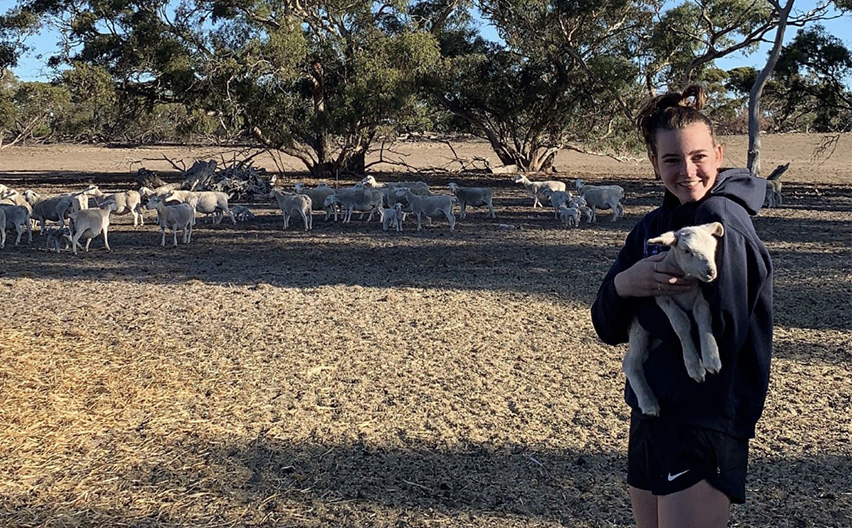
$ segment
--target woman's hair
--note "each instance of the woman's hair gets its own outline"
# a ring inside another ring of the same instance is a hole
[[[713,145],[717,143],[715,132],[712,122],[701,112],[706,100],[705,92],[699,85],[691,85],[682,92],[670,92],[654,97],[643,106],[636,117],[636,124],[643,138],[649,153],[656,153],[657,141],[657,131],[662,130],[679,130],[696,123],[702,123],[706,125],[713,139]]]

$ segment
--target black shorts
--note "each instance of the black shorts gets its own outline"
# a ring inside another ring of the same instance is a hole
[[[645,418],[631,417],[628,453],[627,483],[636,488],[649,491],[656,495],[665,495],[684,490],[706,479],[710,485],[726,494],[733,503],[744,503],[748,450],[748,440],[695,426],[669,423],[655,418]]]

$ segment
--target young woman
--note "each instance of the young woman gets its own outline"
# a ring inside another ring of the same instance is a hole
[[[752,176],[747,169],[722,169],[723,146],[717,141],[711,121],[701,112],[705,93],[696,85],[681,93],[668,93],[650,100],[636,120],[647,147],[650,162],[665,188],[661,206],[648,214],[634,227],[601,286],[592,309],[593,322],[600,339],[611,345],[627,342],[630,323],[636,317],[654,339],[645,368],[647,379],[660,404],[660,417],[643,416],[628,382],[624,397],[632,409],[628,453],[628,483],[637,527],[726,527],[732,503],[744,503],[748,445],[764,406],[768,385],[772,344],[772,265],[769,254],[755,232],[750,216],[758,212],[765,198],[765,181]],[[700,286],[711,307],[713,332],[720,350],[722,369],[699,384],[687,375],[680,344],[667,318],[652,297],[675,294]],[[661,262],[664,256],[644,242],[671,229],[719,221],[725,226],[717,252],[718,278],[710,284],[696,284]]]

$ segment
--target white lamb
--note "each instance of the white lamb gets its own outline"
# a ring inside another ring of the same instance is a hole
[[[303,220],[305,231],[312,229],[312,204],[310,196],[303,194],[294,194],[284,193],[278,190],[274,189],[270,192],[269,197],[275,199],[282,213],[283,219],[283,229],[288,229],[290,217],[297,216],[301,216]]]
[[[190,204],[197,213],[202,213],[208,215],[214,213],[215,217],[214,221],[217,225],[222,219],[222,214],[228,215],[234,225],[236,220],[228,204],[229,197],[226,193],[219,191],[199,191],[173,190],[165,194],[164,199],[166,202],[173,201],[181,202]]]
[[[334,189],[323,183],[318,185],[314,188],[309,188],[305,186],[300,182],[294,184],[296,194],[305,194],[311,198],[312,208],[314,210],[325,210],[326,216],[325,214],[324,220],[328,221],[331,217],[332,209],[324,206],[326,198],[336,192]]]
[[[493,203],[493,189],[480,187],[459,187],[454,181],[448,184],[450,190],[456,197],[460,206],[460,218],[466,218],[466,206],[478,207],[485,206],[489,208],[489,217],[496,218]]]
[[[545,189],[542,194],[549,200],[553,208],[556,220],[560,218],[559,208],[564,205],[569,205],[569,200],[574,196],[568,191],[553,191],[549,189]]]
[[[335,222],[337,218],[336,207],[340,207],[343,211],[343,223],[350,223],[353,211],[369,212],[368,223],[372,218],[374,213],[378,212],[380,221],[383,213],[383,193],[379,190],[365,189],[357,189],[341,191],[327,197],[324,203],[324,207],[334,207]]]
[[[235,218],[239,222],[244,222],[249,220],[255,218],[255,214],[246,206],[241,205],[237,205],[230,208],[233,213]]]
[[[558,181],[531,181],[523,175],[517,175],[514,179],[514,183],[521,183],[526,189],[529,194],[534,200],[533,207],[543,207],[541,199],[545,190],[548,189],[551,191],[566,191],[566,184]]]
[[[394,206],[393,208],[386,208],[383,213],[382,220],[383,230],[387,232],[390,227],[394,228],[397,232],[401,232],[403,230],[402,226],[404,217],[403,208],[403,204],[398,202]]]
[[[581,196],[572,197],[568,201],[567,206],[570,207],[576,208],[585,219],[586,219],[587,223],[592,223],[594,218],[593,213],[595,212],[590,208],[588,207],[585,199]]]
[[[5,221],[0,226],[4,230],[14,228],[17,234],[15,245],[20,244],[21,238],[24,231],[26,231],[28,236],[28,243],[32,243],[31,217],[30,214],[31,209],[28,204],[24,205],[18,205],[0,204],[0,208],[4,213]]]
[[[410,189],[404,188],[397,188],[394,192],[397,197],[405,198],[411,208],[413,214],[416,215],[418,223],[417,230],[421,231],[421,219],[425,216],[427,220],[427,226],[431,228],[431,217],[441,213],[446,217],[449,223],[450,231],[454,231],[455,217],[452,211],[453,205],[455,200],[455,196],[420,196],[413,193]]]
[[[46,232],[46,242],[45,247],[47,251],[53,251],[60,254],[64,244],[64,249],[67,250],[71,248],[72,240],[70,229],[66,227],[64,228],[54,227],[56,228],[48,228]]]
[[[597,186],[587,185],[580,179],[576,179],[575,184],[578,192],[586,201],[592,212],[592,222],[596,221],[596,209],[612,209],[614,212],[612,219],[613,222],[624,215],[624,209],[621,203],[624,198],[624,190],[621,186],[615,185]]]
[[[566,227],[577,227],[579,224],[579,215],[580,213],[578,209],[574,207],[569,207],[563,204],[559,207],[557,211],[559,219],[563,222]]]
[[[187,244],[191,242],[192,229],[195,222],[195,211],[191,204],[185,203],[181,203],[174,205],[166,205],[165,201],[158,195],[151,195],[146,205],[146,209],[157,209],[158,221],[162,234],[161,246],[165,247],[166,229],[171,229],[173,233],[174,246],[177,247],[177,230],[183,230],[183,243]]]
[[[109,215],[115,208],[115,202],[109,202],[104,207],[91,209],[87,209],[73,212],[69,215],[71,236],[72,238],[71,244],[74,255],[77,255],[77,248],[80,246],[79,241],[82,237],[86,239],[85,251],[88,252],[91,240],[102,233],[107,251],[111,251],[108,240]]]
[[[681,343],[684,362],[689,376],[696,381],[704,382],[706,372],[717,373],[722,367],[717,344],[712,332],[712,318],[708,303],[704,298],[698,286],[686,292],[669,296],[656,296],[655,301],[666,314]],[[648,244],[660,244],[671,246],[665,257],[658,265],[664,263],[678,268],[687,276],[709,283],[717,277],[715,258],[718,237],[724,236],[722,223],[714,222],[697,226],[691,226],[669,232],[648,240]],[[622,367],[637,397],[640,408],[645,415],[658,416],[660,412],[659,404],[647,381],[644,370],[644,363],[648,358],[650,346],[650,335],[635,318],[630,326],[628,350],[624,358]],[[689,312],[693,315],[698,328],[700,355],[692,339]]]

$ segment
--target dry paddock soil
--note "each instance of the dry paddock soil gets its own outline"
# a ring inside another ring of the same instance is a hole
[[[0,304],[5,312],[0,330],[0,526],[95,527],[594,527],[632,525],[625,481],[627,419],[620,362],[625,348],[602,345],[593,332],[588,311],[598,285],[632,225],[658,201],[661,191],[644,161],[624,162],[560,151],[558,178],[618,183],[627,189],[626,218],[614,223],[602,212],[599,223],[566,230],[507,178],[475,173],[397,173],[378,165],[378,180],[423,179],[442,193],[448,181],[495,187],[496,222],[477,209],[450,234],[443,219],[418,234],[410,221],[400,235],[356,219],[349,226],[315,220],[313,232],[283,226],[270,203],[250,204],[258,218],[246,223],[199,224],[191,245],[161,248],[151,211],[144,227],[133,227],[129,216],[114,217],[108,253],[98,238],[87,255],[46,253],[43,239],[0,251]],[[813,157],[819,136],[786,135],[764,137],[764,171],[787,162],[783,207],[761,211],[754,221],[777,266],[775,352],[768,404],[752,445],[747,504],[733,508],[733,527],[852,527],[852,351],[850,304],[852,269],[852,136],[843,136],[831,158]],[[203,148],[109,148],[63,146],[9,148],[0,153],[0,183],[45,193],[77,189],[92,181],[106,190],[131,188],[138,167],[156,170],[168,181],[180,178],[164,160],[231,159],[232,152]],[[398,146],[411,166],[457,168],[447,144],[422,142]],[[744,164],[746,138],[725,138],[729,165]],[[459,156],[490,155],[482,142],[453,144]],[[291,185],[299,167],[285,159],[284,184]],[[260,156],[256,161],[274,171],[271,158]]]

